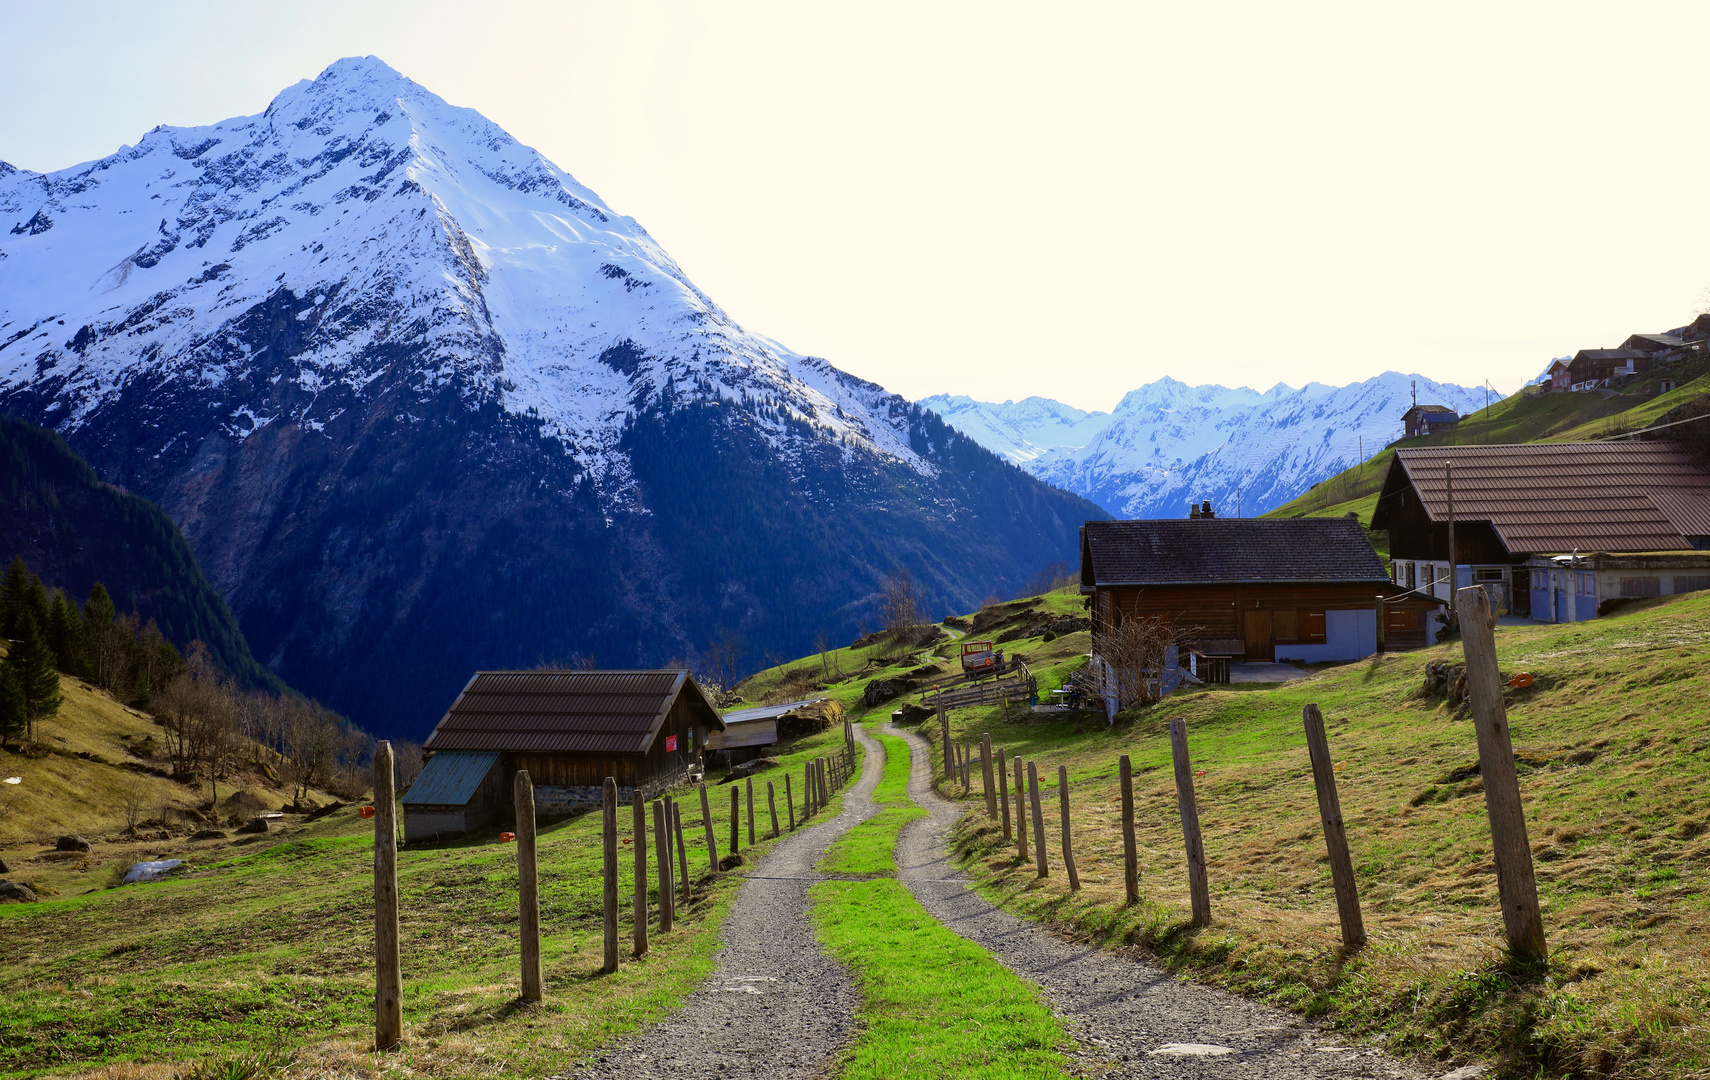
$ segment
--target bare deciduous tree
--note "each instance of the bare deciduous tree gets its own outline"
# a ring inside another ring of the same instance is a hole
[[[1109,670],[1110,688],[1115,696],[1117,710],[1154,704],[1162,698],[1172,649],[1179,648],[1189,633],[1177,628],[1173,622],[1159,616],[1130,615],[1121,619],[1120,624],[1100,635],[1097,651]]]
[[[125,820],[125,827],[128,832],[134,832],[141,817],[148,798],[148,792],[143,783],[133,778],[126,781],[120,789],[120,804]]]
[[[898,567],[886,577],[883,589],[883,614],[886,630],[896,637],[922,623],[920,591],[918,587],[906,569]]]

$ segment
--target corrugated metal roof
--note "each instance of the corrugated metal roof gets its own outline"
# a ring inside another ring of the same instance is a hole
[[[734,725],[762,720],[779,718],[802,707],[824,699],[804,699],[802,700],[779,705],[758,707],[725,713],[724,720],[727,725]]]
[[[402,800],[405,805],[464,805],[474,796],[499,756],[498,752],[462,752],[441,750],[431,757]]]
[[[724,721],[686,670],[638,671],[504,671],[476,673],[424,744],[428,749],[527,752],[644,753],[650,748],[668,710],[686,694],[701,726],[722,730]]]
[[[1444,462],[1452,463],[1455,517],[1458,522],[1489,521],[1511,554],[1587,551],[1645,551],[1690,549],[1689,536],[1710,535],[1710,478],[1678,444],[1656,442],[1554,443],[1397,449],[1394,465],[1417,494],[1433,522],[1446,522],[1448,510]],[[1380,500],[1373,526],[1389,528],[1390,502]]]
[[[1389,575],[1359,523],[1352,518],[1317,518],[1287,519],[1212,518],[1091,521],[1085,523],[1083,557],[1091,560],[1091,578],[1083,571],[1083,584],[1108,585],[1389,581]]]

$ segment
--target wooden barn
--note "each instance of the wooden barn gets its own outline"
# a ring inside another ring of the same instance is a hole
[[[1435,432],[1451,428],[1458,424],[1460,417],[1454,410],[1444,405],[1413,405],[1403,416],[1405,436],[1412,437],[1431,434]]]
[[[685,780],[711,733],[724,731],[726,723],[690,674],[683,670],[636,671],[486,671],[475,674],[423,745],[429,756],[423,771],[403,798],[406,841],[459,834],[496,819],[512,817],[511,791],[516,772],[527,769],[534,784],[537,812],[546,816],[578,813],[598,806],[606,777],[614,777],[625,800],[638,788],[647,799]]]
[[[1091,598],[1095,653],[1101,636],[1131,616],[1159,616],[1192,633],[1191,647],[1207,655],[1225,655],[1248,661],[1344,661],[1360,659],[1377,651],[1376,597],[1386,596],[1386,642],[1400,646],[1428,644],[1426,613],[1438,606],[1427,597],[1410,597],[1395,586],[1362,527],[1354,518],[1233,519],[1202,515],[1196,518],[1088,522],[1081,528],[1081,592]]]

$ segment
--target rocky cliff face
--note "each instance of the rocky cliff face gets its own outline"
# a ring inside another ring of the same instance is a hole
[[[821,628],[840,638],[875,620],[879,579],[896,565],[912,570],[935,606],[972,607],[986,594],[1014,589],[1050,560],[1073,557],[1077,524],[1100,511],[1005,464],[921,408],[739,327],[691,282],[645,230],[478,114],[453,107],[371,58],[344,61],[281,94],[264,114],[199,128],[159,128],[107,159],[46,175],[0,167],[0,409],[58,429],[105,477],[159,501],[181,526],[265,665],[377,731],[421,733],[476,667],[528,666],[581,654],[613,667],[691,658],[725,630],[742,634],[752,661],[770,650],[799,655]]]

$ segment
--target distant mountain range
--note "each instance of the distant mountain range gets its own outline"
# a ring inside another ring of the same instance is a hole
[[[1112,412],[1086,412],[1045,397],[995,404],[941,394],[917,402],[980,444],[1045,481],[1087,497],[1117,517],[1132,518],[1185,516],[1189,502],[1211,501],[1219,513],[1255,516],[1288,502],[1318,482],[1353,465],[1402,435],[1402,419],[1416,392],[1420,404],[1443,404],[1463,414],[1485,406],[1485,390],[1435,382],[1422,376],[1387,373],[1339,388],[1313,382],[1297,389],[1280,384],[1265,392],[1214,385],[1189,386],[1168,376],[1128,393]]]
[[[56,430],[108,480],[155,500],[179,524],[264,665],[379,735],[423,735],[474,670],[590,658],[606,666],[656,665],[745,641],[740,667],[808,652],[819,630],[841,641],[879,625],[881,582],[895,568],[911,572],[933,611],[968,610],[989,594],[1010,594],[1052,561],[1074,558],[1077,526],[1102,510],[1021,471],[910,402],[741,327],[704,294],[641,226],[475,111],[453,107],[374,58],[347,59],[281,93],[263,113],[196,128],[160,127],[104,159],[43,175],[0,163],[0,410]]]

